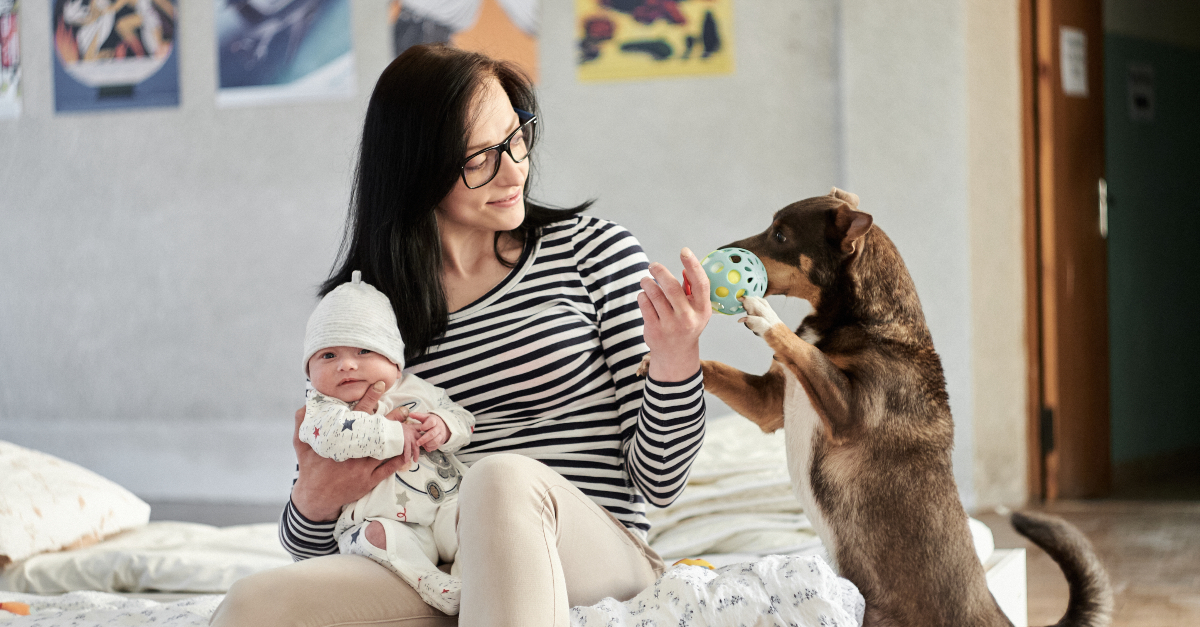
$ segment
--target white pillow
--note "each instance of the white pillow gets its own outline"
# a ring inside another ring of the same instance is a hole
[[[112,534],[146,524],[149,520],[150,506],[122,487],[86,469],[44,453],[25,448],[0,440],[0,566],[38,553],[89,544]]]

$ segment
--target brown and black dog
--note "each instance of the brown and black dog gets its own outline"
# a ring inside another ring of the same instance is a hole
[[[1011,625],[990,594],[952,474],[953,426],[940,358],[935,351],[912,280],[893,243],[858,206],[858,196],[835,188],[829,195],[800,201],[778,211],[766,232],[731,244],[756,253],[768,270],[768,293],[808,299],[814,310],[794,332],[785,326],[762,298],[746,298],[744,323],[774,350],[774,361],[766,375],[750,375],[718,362],[703,362],[704,387],[767,432],[784,428],[792,485],[841,575],[855,583],[866,599],[865,626],[940,626]],[[1061,519],[1032,513],[1011,516],[1016,529],[1046,551],[1061,565],[1070,585],[1070,603],[1061,625],[1109,625],[1113,597],[1108,578],[1085,537]]]

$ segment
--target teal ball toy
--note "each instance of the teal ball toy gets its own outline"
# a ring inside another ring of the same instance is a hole
[[[710,300],[714,312],[730,315],[740,314],[745,311],[742,303],[737,299],[746,296],[763,297],[767,288],[767,271],[759,258],[749,251],[741,248],[721,248],[710,253],[701,262],[710,282]]]

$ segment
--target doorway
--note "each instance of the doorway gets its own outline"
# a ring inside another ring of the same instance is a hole
[[[1200,308],[1200,55],[1200,7],[1192,0],[1148,4],[1139,0],[1107,0],[1104,47],[1106,168],[1109,197],[1108,271],[1111,384],[1111,445],[1115,497],[1137,499],[1200,500],[1200,411],[1195,392],[1200,386],[1200,333],[1196,318]]]
[[[1112,497],[1159,499],[1200,499],[1200,411],[1193,392],[1200,384],[1200,250],[1200,94],[1200,6],[1188,0],[1165,0],[1150,5],[1134,0],[1025,0],[1021,1],[1025,160],[1026,281],[1029,358],[1029,492],[1033,499]]]

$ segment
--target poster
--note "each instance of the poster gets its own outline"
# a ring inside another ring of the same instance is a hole
[[[0,119],[16,118],[21,112],[20,88],[21,68],[20,64],[19,19],[20,0],[0,0]]]
[[[216,4],[216,24],[218,75],[217,105],[223,107],[232,107],[353,98],[356,92],[356,74],[351,32],[350,0],[214,0]]]
[[[172,0],[54,0],[52,22],[55,104],[57,112],[100,110],[139,107],[178,106],[179,101],[178,64],[176,46],[176,2]]]
[[[412,45],[440,43],[453,45],[462,49],[481,52],[493,57],[512,62],[519,66],[536,81],[538,72],[537,45],[539,5],[537,0],[389,0],[388,13],[393,55],[397,56]]]
[[[727,74],[733,72],[732,0],[576,0],[578,56],[577,76],[580,81],[592,81],[681,76]]]

